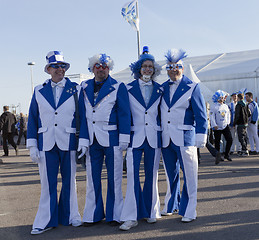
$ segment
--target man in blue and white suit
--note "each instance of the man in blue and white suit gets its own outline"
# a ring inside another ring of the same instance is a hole
[[[27,139],[27,146],[30,150],[30,154],[32,161],[38,163],[41,182],[41,194],[39,206],[31,234],[40,234],[47,230],[58,226],[58,224],[80,226],[81,224],[81,217],[78,210],[78,206],[76,188],[76,150],[83,150],[81,155],[85,154],[89,145],[89,139],[85,115],[85,108],[82,88],[75,83],[64,77],[65,73],[71,65],[64,61],[63,54],[59,51],[52,51],[46,56],[47,64],[45,67],[45,72],[51,75],[51,79],[49,79],[42,84],[35,87],[30,106],[28,122]],[[77,144],[76,136],[75,101],[74,94],[77,94],[80,120],[80,126],[79,143]],[[60,166],[62,181],[62,187],[58,204],[57,195],[57,178]]]
[[[109,71],[113,69],[113,60],[105,54],[97,54],[89,59],[89,71],[94,73],[95,78],[82,82],[82,86],[84,90],[86,110],[86,116],[88,125],[90,141],[89,156],[86,160],[87,180],[85,208],[83,218],[84,226],[90,226],[100,221],[105,217],[107,222],[113,225],[119,224],[123,203],[123,198],[121,186],[122,182],[123,166],[123,162],[122,151],[127,149],[130,139],[130,110],[128,94],[125,84],[114,79],[109,75]],[[108,176],[108,182],[106,206],[106,215],[104,212],[101,184],[101,175],[104,157]]]
[[[121,218],[124,222],[120,227],[121,230],[128,230],[133,227],[137,226],[139,219],[146,218],[148,223],[155,223],[157,218],[161,218],[160,211],[160,206],[158,188],[158,175],[159,163],[161,156],[161,121],[159,111],[162,93],[160,84],[155,82],[156,78],[161,73],[161,68],[155,61],[154,57],[148,53],[148,47],[145,46],[139,60],[131,64],[131,69],[134,76],[135,80],[127,85],[129,96],[132,119],[131,134],[131,141],[130,146],[127,151],[127,191]],[[139,175],[140,165],[143,153],[144,155],[145,180],[142,192]]]
[[[183,172],[184,182],[182,193],[180,200],[179,213],[182,217],[182,222],[190,222],[196,219],[197,191],[198,169],[197,148],[205,147],[207,135],[207,119],[205,103],[198,84],[193,82],[183,75],[183,66],[182,59],[186,56],[184,51],[180,50],[169,50],[166,55],[167,63],[166,67],[168,75],[170,79],[162,85],[164,93],[161,104],[162,138],[162,151],[166,172],[168,185],[163,212],[169,215],[173,213],[178,207],[180,182],[179,175],[179,163]]]

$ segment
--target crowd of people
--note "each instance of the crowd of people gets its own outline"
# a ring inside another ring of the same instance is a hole
[[[213,131],[215,144],[215,149],[217,150],[215,163],[219,164],[220,161],[224,161],[224,158],[230,161],[232,161],[230,156],[236,152],[238,155],[243,157],[251,155],[259,155],[258,121],[258,105],[253,99],[253,93],[247,91],[243,92],[241,91],[232,93],[230,97],[231,97],[231,101],[227,106],[226,100],[229,95],[228,93],[218,89],[212,97],[214,104],[210,108],[210,113],[209,117],[210,121],[210,125]],[[248,149],[248,143],[250,143],[250,152]],[[223,147],[220,146],[223,139]],[[222,140],[221,135],[225,136]],[[221,152],[223,153],[224,157],[222,157]]]
[[[9,111],[9,106],[3,106],[3,113],[0,117],[0,130],[1,134],[0,139],[0,145],[3,146],[4,153],[3,157],[5,157],[9,156],[9,143],[15,150],[15,154],[18,155],[18,146],[20,145],[22,137],[24,137],[25,144],[26,144],[27,132],[27,119],[22,112],[21,114],[20,112],[20,116],[18,119],[15,114]],[[14,138],[17,134],[17,142],[15,142]]]
[[[27,147],[30,151],[31,160],[38,163],[41,182],[41,193],[39,207],[32,228],[31,234],[40,234],[55,227],[59,224],[77,227],[82,225],[87,227],[95,224],[104,219],[112,226],[120,225],[120,230],[128,230],[138,225],[138,219],[146,219],[147,223],[154,224],[161,215],[170,215],[177,213],[182,216],[181,222],[189,223],[196,219],[198,169],[197,148],[205,147],[207,135],[207,119],[205,103],[198,84],[193,82],[184,75],[184,65],[182,60],[187,56],[183,50],[170,50],[166,55],[166,67],[169,79],[161,85],[155,81],[161,70],[161,68],[146,46],[138,60],[130,65],[135,80],[126,85],[109,76],[114,64],[110,56],[103,53],[95,55],[89,59],[89,71],[94,74],[94,78],[84,81],[79,85],[65,77],[65,73],[71,65],[65,61],[63,55],[59,50],[47,53],[45,70],[51,77],[42,84],[35,87],[29,110],[27,137]],[[85,207],[82,219],[78,209],[76,186],[76,159],[83,156],[86,160],[86,194]],[[160,203],[158,191],[158,172],[161,153],[164,161],[168,185],[164,209],[160,212]],[[101,175],[104,160],[106,165],[108,182],[106,202],[106,208],[104,208]],[[122,193],[123,151],[126,151],[127,173],[127,187],[125,201]],[[145,182],[142,190],[139,177],[140,163],[144,153]],[[59,201],[57,197],[57,180],[59,169],[61,174],[62,186]],[[183,172],[184,180],[182,192],[180,196],[180,168]]]
[[[182,50],[169,50],[165,56],[168,79],[161,85],[155,81],[162,68],[150,53],[148,47],[144,47],[139,59],[130,65],[134,80],[127,85],[109,76],[115,62],[105,53],[95,55],[89,59],[89,71],[94,74],[94,78],[84,81],[79,85],[64,76],[70,66],[60,51],[50,51],[46,57],[47,63],[44,70],[51,77],[43,83],[35,87],[30,105],[27,130],[27,147],[30,151],[31,160],[38,164],[41,183],[41,194],[38,210],[30,234],[40,234],[61,224],[66,226],[70,225],[77,227],[82,225],[86,227],[92,226],[104,219],[110,226],[116,226],[125,231],[137,226],[140,219],[146,219],[147,223],[154,224],[161,216],[182,215],[181,222],[186,223],[194,221],[196,217],[198,174],[198,160],[197,149],[210,146],[208,124],[210,124],[215,136],[215,152],[216,162],[223,160],[220,151],[220,142],[222,133],[226,140],[226,148],[224,152],[224,158],[231,161],[230,153],[234,151],[231,128],[235,128],[242,144],[242,157],[247,151],[245,135],[246,125],[252,124],[248,136],[253,137],[255,145],[258,141],[252,133],[257,130],[258,107],[250,93],[246,93],[247,106],[239,94],[239,102],[235,104],[233,95],[233,107],[225,105],[226,93],[218,90],[213,97],[216,106],[211,106],[209,115],[199,85],[184,75],[184,58],[188,55]],[[85,156],[86,174],[86,196],[83,217],[79,214],[76,186],[76,163]],[[163,210],[160,210],[160,202],[158,188],[158,172],[161,155],[166,172],[167,188]],[[101,175],[104,160],[106,165],[108,183],[105,209],[103,204]],[[127,176],[127,186],[125,200],[122,193],[123,153],[126,152]],[[140,182],[140,163],[143,158],[145,181],[142,189]],[[62,181],[62,186],[59,198],[57,192],[58,174],[60,170]],[[240,121],[244,113],[250,119],[245,122]],[[180,170],[182,170],[184,183],[180,186]],[[256,145],[256,150],[251,146],[251,154],[259,150]],[[232,117],[231,108],[236,112]],[[14,142],[13,148],[18,149]],[[20,126],[24,124],[20,120]]]

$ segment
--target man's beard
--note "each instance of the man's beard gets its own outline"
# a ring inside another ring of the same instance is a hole
[[[142,79],[144,82],[149,82],[151,80],[151,76],[149,75],[144,75],[143,74]]]

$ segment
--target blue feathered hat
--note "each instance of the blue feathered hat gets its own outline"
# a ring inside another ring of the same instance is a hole
[[[154,73],[152,76],[153,81],[161,72],[162,67],[157,63],[156,64],[155,59],[153,55],[149,54],[149,50],[148,46],[144,46],[143,48],[143,52],[140,56],[138,60],[138,61],[135,62],[130,64],[130,66],[129,66],[135,79],[139,79],[141,76],[140,72],[143,62],[149,60],[153,62],[154,66]]]
[[[224,91],[220,90],[217,90],[212,97],[213,102],[216,103],[217,103],[220,98],[225,96],[226,95]]]
[[[187,52],[181,49],[170,49],[172,50],[168,50],[168,51],[165,55],[165,56],[167,60],[167,64],[170,63],[176,63],[186,57],[187,57],[186,53]]]

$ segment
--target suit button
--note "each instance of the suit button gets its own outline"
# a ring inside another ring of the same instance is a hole
[[[147,112],[144,113],[147,114]]]
[[[170,123],[170,121],[167,122]]]
[[[57,126],[57,124],[54,125]]]
[[[95,110],[93,110],[93,113],[95,113]]]
[[[147,125],[148,125],[148,123],[144,124]]]
[[[55,112],[55,116],[56,115],[59,113]]]
[[[95,121],[93,121],[93,124],[95,124]]]
[[[170,112],[170,110],[167,111]]]

